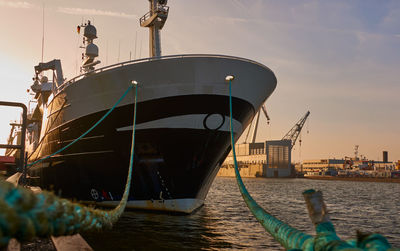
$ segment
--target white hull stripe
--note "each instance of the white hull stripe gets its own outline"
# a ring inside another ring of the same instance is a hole
[[[171,199],[167,200],[131,200],[127,202],[126,208],[133,209],[141,209],[161,211],[167,211],[187,213],[191,213],[198,208],[204,204],[204,200],[198,199]],[[102,202],[96,202],[96,205],[108,207],[114,207],[118,205],[120,201],[104,201]],[[94,203],[92,202],[82,202],[85,203]]]
[[[230,132],[229,117],[218,114],[213,114],[209,115],[205,114],[191,114],[189,115],[175,116],[138,124],[136,126],[136,130],[153,129],[169,128],[184,129],[202,129],[200,130],[208,129],[222,131]],[[236,133],[240,133],[242,130],[242,126],[240,122],[232,118],[233,126],[233,131]],[[131,126],[127,126],[125,127],[117,128],[117,131],[130,131],[134,128]]]

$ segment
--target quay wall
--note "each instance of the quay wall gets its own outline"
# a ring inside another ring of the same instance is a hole
[[[396,183],[400,183],[400,178],[387,178],[381,177],[383,178],[373,177],[346,177],[328,176],[306,176],[308,177],[303,177],[308,179],[323,180],[330,180],[335,181],[333,180],[348,181],[352,181],[371,182],[383,182]]]
[[[252,177],[264,177],[262,176],[266,173],[265,170],[265,165],[261,164],[248,164],[246,165],[240,165],[239,170],[241,177],[247,177],[245,178]],[[233,167],[233,165],[222,165],[220,169],[217,175],[217,176],[226,177],[235,177],[235,171]]]

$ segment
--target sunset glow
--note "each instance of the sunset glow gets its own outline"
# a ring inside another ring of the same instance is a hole
[[[382,151],[389,151],[389,161],[400,160],[400,98],[399,72],[400,62],[400,1],[294,1],[234,0],[210,1],[170,0],[169,4],[173,10],[162,33],[162,54],[212,53],[244,57],[260,62],[273,70],[278,80],[278,86],[266,104],[272,122],[268,127],[265,118],[261,118],[257,141],[281,139],[284,135],[307,110],[311,111],[309,125],[303,130],[301,150],[297,144],[291,157],[296,161],[307,159],[353,156],[354,145],[360,145],[359,152],[371,159],[382,160]],[[148,8],[148,2],[141,0],[112,2],[108,1],[50,1],[30,0],[22,1],[0,0],[0,31],[2,35],[0,42],[0,75],[1,83],[0,100],[28,102],[29,96],[26,91],[32,83],[33,69],[41,60],[42,14],[44,5],[45,21],[44,60],[61,59],[65,77],[69,79],[76,75],[79,68],[81,51],[78,47],[82,39],[76,32],[76,26],[89,19],[96,25],[99,38],[96,42],[100,51],[101,66],[148,56],[148,30],[139,27],[138,19]],[[4,144],[9,132],[9,120],[17,119],[19,115],[1,108],[0,139]]]

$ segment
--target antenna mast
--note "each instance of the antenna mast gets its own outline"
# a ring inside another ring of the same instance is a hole
[[[167,0],[149,0],[150,4],[150,11],[140,18],[140,23],[141,27],[148,27],[150,32],[149,43],[149,51],[150,57],[155,57],[157,58],[161,56],[161,46],[160,31],[163,27],[168,17],[169,7],[165,5],[167,4]]]
[[[44,10],[45,6],[43,2],[42,18],[42,47],[41,60],[42,64],[44,60],[44,20],[45,22],[44,18],[45,20],[44,14]]]
[[[86,51],[82,54],[82,60],[83,60],[81,68],[81,72],[85,73],[89,73],[95,69],[94,66],[100,63],[100,61],[95,59],[99,54],[99,50],[97,46],[93,42],[93,40],[97,38],[97,32],[96,28],[92,25],[90,21],[88,19],[88,22],[79,26],[78,27],[78,34],[82,26],[84,29],[83,39],[83,43],[84,47],[80,47]]]

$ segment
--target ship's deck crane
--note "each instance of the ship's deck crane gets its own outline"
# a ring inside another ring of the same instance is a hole
[[[36,66],[34,67],[35,71],[35,76],[34,80],[39,80],[39,74],[47,70],[53,70],[53,76],[55,76],[56,83],[57,87],[63,84],[64,80],[63,75],[61,64],[61,62],[59,59],[55,59],[46,63],[41,62]],[[54,73],[55,70],[55,75]]]
[[[267,112],[265,105],[263,105],[262,108],[262,110],[267,120],[267,123],[269,126],[270,118]]]
[[[251,143],[255,143],[256,136],[258,128],[259,119],[260,115],[260,111],[258,111],[255,125],[253,133],[253,135]],[[261,108],[267,120],[267,124],[269,125],[270,120],[270,116],[269,118],[265,105],[264,104]],[[246,144],[247,142],[248,137],[251,130],[251,129],[253,122],[252,122],[249,127],[244,143]]]
[[[307,111],[307,112],[292,128],[282,139],[283,140],[291,140],[291,145],[290,150],[293,148],[300,133],[307,119],[310,114],[310,111]]]

